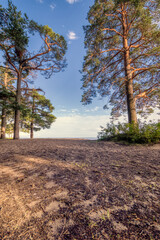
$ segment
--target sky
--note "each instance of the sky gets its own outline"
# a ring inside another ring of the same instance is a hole
[[[35,137],[40,138],[96,138],[101,126],[106,126],[106,123],[110,121],[110,111],[102,109],[109,99],[105,98],[101,99],[98,98],[93,100],[92,104],[86,106],[82,105],[81,100],[82,92],[81,88],[82,84],[82,77],[80,70],[82,69],[83,59],[85,55],[84,42],[84,35],[83,26],[87,25],[87,14],[89,10],[89,7],[93,5],[94,0],[12,0],[18,9],[27,14],[29,18],[34,20],[43,25],[47,25],[52,28],[54,32],[58,33],[64,36],[67,42],[68,46],[66,57],[68,66],[65,71],[52,75],[50,79],[45,79],[43,75],[38,74],[35,80],[33,87],[39,87],[45,91],[46,98],[50,99],[55,109],[53,113],[57,118],[55,123],[53,123],[50,129],[45,130],[35,133]],[[36,36],[34,39],[34,46],[40,46],[40,39]],[[0,4],[5,8],[7,5],[7,0],[0,0]],[[21,137],[29,137],[29,136],[21,132]]]

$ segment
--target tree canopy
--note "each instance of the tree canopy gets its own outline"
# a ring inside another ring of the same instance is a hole
[[[22,15],[21,11],[17,11],[17,9],[10,0],[9,0],[7,9],[0,7],[0,51],[2,51],[4,58],[4,64],[2,64],[1,68],[5,68],[7,62],[9,70],[15,73],[17,77],[16,98],[15,120],[14,127],[14,138],[17,139],[19,138],[19,129],[21,97],[22,84],[23,78],[25,78],[33,71],[39,71],[44,74],[47,79],[53,74],[63,70],[66,66],[66,61],[64,57],[67,49],[67,45],[64,37],[56,33],[48,26],[44,26],[39,24],[34,21],[29,19],[26,14]],[[31,52],[29,49],[30,43],[31,38],[34,34],[39,35],[42,44],[39,50]]]
[[[88,16],[89,25],[84,27],[85,35],[85,46],[87,50],[87,53],[84,59],[83,70],[83,84],[82,88],[84,92],[82,97],[82,101],[85,105],[91,103],[93,98],[99,95],[103,97],[110,96],[108,103],[112,106],[112,115],[118,116],[127,110],[128,114],[129,122],[137,122],[136,109],[141,111],[145,109],[151,110],[151,108],[157,106],[160,102],[160,46],[160,30],[158,25],[159,11],[159,1],[153,0],[154,1],[146,0],[142,1],[138,0],[111,0],[107,1],[101,0],[96,0],[94,4],[90,9]],[[105,107],[109,107],[107,103]]]
[[[33,135],[34,131],[39,131],[42,129],[49,129],[51,125],[56,119],[56,118],[52,113],[54,109],[54,108],[49,99],[46,98],[43,94],[39,94],[37,89],[32,89],[28,91],[28,96],[26,100],[24,105],[27,111],[28,112],[24,111],[24,115],[22,115],[21,123],[22,129],[22,130],[29,131],[30,133],[30,137],[33,138]]]
[[[67,47],[64,37],[54,32],[50,27],[41,25],[32,20],[29,20],[26,14],[22,15],[21,11],[17,11],[17,7],[9,0],[8,3],[8,8],[0,8],[0,25],[1,29],[0,34],[0,49],[3,51],[5,59],[6,59],[13,71],[19,73],[19,68],[22,68],[23,72],[33,70],[37,70],[44,71],[48,78],[53,72],[57,72],[63,69],[66,65],[66,61],[64,57]],[[37,52],[30,52],[29,47],[30,39],[34,34],[38,34],[42,40],[42,44],[40,48]]]

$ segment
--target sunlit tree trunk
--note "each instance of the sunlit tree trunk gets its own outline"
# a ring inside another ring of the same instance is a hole
[[[32,111],[32,117],[30,127],[30,138],[33,139],[34,125],[34,117],[33,116],[35,112],[35,100],[33,95]]]
[[[15,114],[14,129],[14,139],[19,139],[19,128],[20,116],[20,112],[21,96],[21,87],[22,75],[22,71],[20,70],[18,75],[17,82],[16,98],[16,105]]]
[[[6,110],[5,106],[3,106],[2,111],[1,125],[1,139],[5,139],[5,135],[6,125]]]
[[[137,123],[136,105],[135,102],[133,91],[133,82],[131,68],[130,62],[130,58],[128,42],[127,35],[128,35],[127,30],[127,14],[125,10],[125,4],[122,4],[122,14],[123,32],[123,39],[124,57],[124,64],[125,72],[126,90],[127,103],[128,117],[128,122],[131,123]]]
[[[3,101],[2,111],[1,124],[1,139],[5,139],[6,135],[6,112],[7,114],[5,103]],[[7,80],[8,76],[7,72],[5,72],[4,77],[4,86],[6,89],[7,85]],[[6,99],[2,100],[4,101]]]

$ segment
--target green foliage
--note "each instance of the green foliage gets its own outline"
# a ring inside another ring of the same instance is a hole
[[[102,128],[101,132],[98,134],[98,138],[99,140],[114,141],[123,141],[131,143],[147,144],[150,143],[156,143],[160,141],[160,121],[159,123],[145,124],[147,123],[141,124],[133,124],[125,123],[123,124],[119,123],[116,125],[115,125],[112,123],[108,123],[106,128]]]
[[[3,8],[0,9],[0,30],[1,28],[0,34],[0,38],[1,48],[3,51],[7,49],[11,54],[12,49],[11,51],[10,45],[13,48],[18,61],[20,61],[20,53],[24,52],[28,44],[29,40],[29,38],[27,34],[28,18],[25,14],[23,17],[21,11],[17,11],[17,7],[13,5],[13,3],[9,0],[8,3],[8,8],[5,9]],[[16,59],[12,59],[13,62]]]
[[[51,125],[56,119],[56,118],[52,113],[54,109],[54,108],[49,99],[48,99],[43,95],[39,94],[35,89],[31,89],[33,90],[30,92],[29,100],[28,98],[26,102],[24,99],[23,107],[24,106],[23,110],[21,113],[21,130],[26,132],[27,130],[28,132],[31,130],[31,126],[32,127],[34,131],[39,131],[42,129],[49,129]]]
[[[15,98],[15,94],[16,93],[12,92],[6,88],[4,87],[0,87],[0,100],[5,100],[6,103],[6,99],[8,99]]]
[[[30,75],[32,71],[40,71],[47,79],[54,73],[62,71],[66,66],[66,60],[64,57],[67,49],[67,45],[64,37],[56,33],[48,26],[44,26],[39,24],[34,21],[29,19],[26,14],[22,14],[12,2],[11,0],[8,0],[8,7],[4,8],[0,5],[0,50],[3,54],[4,62],[1,67],[5,69],[7,64],[7,68],[16,76],[17,81],[16,98],[16,102],[14,103],[15,117],[14,138],[17,139],[19,138],[19,113],[20,111],[22,116],[27,113],[24,106],[21,103],[21,99],[22,89],[24,90],[22,85],[22,81],[25,81],[27,88],[28,86],[24,79]],[[49,128],[55,117],[48,114],[42,110],[41,112],[41,116],[37,115],[34,117],[35,121],[34,123],[39,125],[36,130],[39,130],[42,128]],[[35,33],[40,39],[42,44],[40,48],[32,52],[30,50],[30,39]],[[49,102],[46,102],[46,105],[49,105]],[[50,108],[51,111],[51,105]]]
[[[94,4],[90,9],[88,13],[88,25],[84,27],[86,55],[84,58],[84,62],[82,71],[83,75],[82,82],[82,88],[83,92],[82,99],[82,104],[90,104],[94,97],[108,97],[108,102],[104,107],[112,107],[112,116],[119,116],[127,111],[126,84],[127,80],[124,59],[126,51],[124,48],[124,38],[127,39],[128,46],[127,51],[129,52],[128,56],[132,73],[133,94],[136,104],[136,109],[144,112],[148,107],[154,109],[160,102],[160,95],[159,71],[160,67],[159,63],[160,49],[160,31],[158,21],[159,23],[159,0],[149,1],[151,0],[110,0],[106,1],[102,0],[95,0]],[[125,27],[126,32],[123,31]]]
[[[0,101],[0,109],[1,111],[3,107],[4,108],[7,110],[7,114],[11,114],[9,113],[12,112],[14,108],[15,104],[15,98],[16,94],[13,87],[12,82],[10,82],[10,86],[8,88],[7,86],[5,87],[3,83],[3,76],[1,72],[0,73]]]
[[[23,15],[12,2],[13,1],[9,0],[7,9],[0,7],[0,50],[2,50],[5,58],[8,63],[10,68],[17,72],[20,68],[22,70],[22,74],[28,74],[32,70],[38,70],[42,72],[46,77],[50,77],[54,72],[58,72],[62,70],[66,67],[66,60],[64,56],[67,49],[67,44],[64,37],[54,32],[49,26],[45,26],[41,25],[34,21],[29,19],[26,14]],[[34,34],[40,35],[39,36],[42,41],[42,44],[39,50],[32,52],[31,53],[28,47],[30,45],[30,41],[29,41]]]

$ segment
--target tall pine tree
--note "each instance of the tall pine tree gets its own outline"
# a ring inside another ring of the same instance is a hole
[[[102,0],[95,0],[94,4],[90,9],[88,16],[89,25],[84,27],[85,35],[85,46],[87,49],[87,54],[84,59],[83,70],[83,87],[84,93],[82,97],[82,101],[84,104],[91,103],[93,98],[98,94],[103,97],[106,96],[110,96],[109,104],[112,106],[112,114],[118,116],[127,110],[129,123],[137,123],[137,117],[136,110],[149,109],[156,106],[160,100],[159,96],[160,88],[160,57],[160,31],[157,23],[159,15],[159,0]]]

